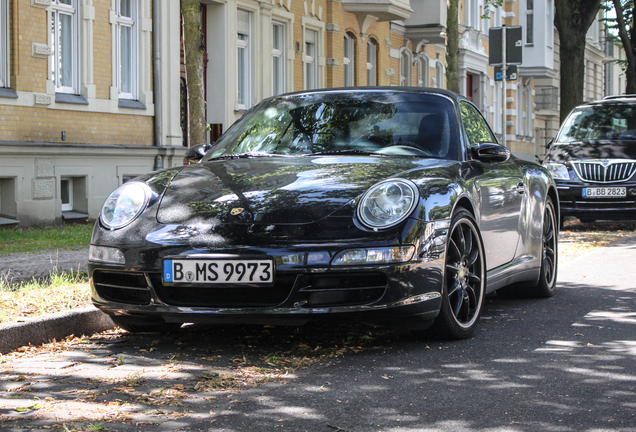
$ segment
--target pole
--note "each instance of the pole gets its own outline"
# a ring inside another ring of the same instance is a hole
[[[506,54],[506,29],[505,25],[502,25],[502,145],[506,148],[506,143],[507,117],[506,113],[507,109],[506,90],[506,77],[507,73]]]

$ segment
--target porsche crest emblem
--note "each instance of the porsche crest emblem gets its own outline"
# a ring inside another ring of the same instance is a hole
[[[244,208],[233,208],[230,213],[234,216],[241,214],[244,210]]]

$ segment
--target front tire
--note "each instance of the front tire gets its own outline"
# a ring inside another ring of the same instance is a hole
[[[435,337],[445,339],[464,339],[469,337],[475,329],[483,309],[486,283],[486,265],[483,244],[479,230],[472,215],[466,209],[459,209],[452,218],[447,239],[445,266],[445,273],[440,312],[429,331]]]

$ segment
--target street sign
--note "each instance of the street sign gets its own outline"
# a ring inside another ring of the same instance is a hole
[[[507,65],[506,81],[516,81],[518,77],[517,73],[518,73],[516,65]],[[496,66],[494,67],[495,75],[495,80],[498,81],[502,81],[503,75],[501,66]]]
[[[522,36],[522,26],[513,26],[509,27],[506,27],[506,65],[516,64],[517,65],[522,64],[522,51],[523,47]],[[502,27],[493,27],[489,29],[489,65],[502,65]]]

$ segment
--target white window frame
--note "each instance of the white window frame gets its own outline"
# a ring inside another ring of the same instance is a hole
[[[79,62],[80,51],[79,36],[80,38],[79,19],[79,0],[71,0],[71,6],[60,2],[62,0],[51,0],[50,18],[49,21],[50,30],[49,35],[52,48],[52,53],[50,57],[50,75],[55,87],[56,93],[79,94],[80,60]],[[60,33],[53,30],[59,27],[59,19],[60,15],[71,15],[71,51],[72,55],[71,64],[71,86],[66,86],[60,85],[60,70],[59,66],[60,60],[60,47],[59,43]]]
[[[286,92],[286,88],[286,25],[284,22],[276,21],[272,21],[272,95],[278,95]],[[276,33],[274,30],[278,27],[278,40],[276,40]],[[274,59],[278,59],[278,64],[275,63]]]
[[[534,0],[525,0],[525,37],[526,45],[534,45]],[[547,27],[551,27],[549,24]]]
[[[319,46],[319,31],[311,28],[305,28],[304,33],[304,88],[308,90],[318,88],[318,68]]]
[[[251,38],[251,30],[252,14],[249,10],[237,9],[237,62],[236,67],[237,75],[237,105],[240,110],[245,110],[251,107],[251,83],[252,79],[251,54],[252,43]],[[241,24],[241,15],[248,20]],[[241,56],[243,60],[243,68],[241,68]],[[240,37],[245,35],[245,39]]]
[[[130,0],[131,12],[131,17],[122,16],[121,9],[121,0],[116,0],[115,22],[116,30],[116,79],[119,98],[124,99],[138,100],[139,96],[139,47],[138,14],[139,7],[138,0]],[[131,30],[131,47],[130,78],[130,92],[126,92],[122,90],[122,83],[123,75],[122,68],[123,64],[122,59],[122,40],[121,35],[122,27],[129,27]]]
[[[439,60],[437,60],[435,67],[435,87],[440,88],[444,88],[444,77],[445,69],[443,63]]]
[[[465,26],[475,28],[473,29],[479,30],[479,20],[480,18],[478,13],[479,7],[478,0],[465,0]]]
[[[493,97],[492,95],[494,109],[492,126],[495,133],[501,134],[502,110],[501,98],[502,90],[502,81],[495,81],[493,88]]]
[[[546,0],[546,23],[554,23],[553,14],[553,0]],[[553,47],[554,37],[554,25],[546,25],[545,27],[547,32],[546,37],[548,47],[551,48]]]
[[[417,87],[428,87],[430,82],[429,75],[429,58],[422,52],[417,59]]]
[[[367,74],[367,86],[377,86],[377,52],[378,46],[375,41],[370,38],[367,41],[367,60],[366,64]]]
[[[10,87],[10,64],[9,23],[9,13],[8,0],[0,0],[0,87]]]
[[[355,85],[355,46],[353,37],[349,33],[345,33],[344,38],[343,64],[344,80],[344,87],[350,87]]]
[[[412,62],[413,56],[411,50],[405,47],[400,50],[399,67],[399,86],[412,86]]]
[[[534,137],[534,131],[532,118],[533,110],[533,105],[532,88],[528,85],[525,89],[525,102],[524,106],[525,120],[525,136],[530,137]]]

